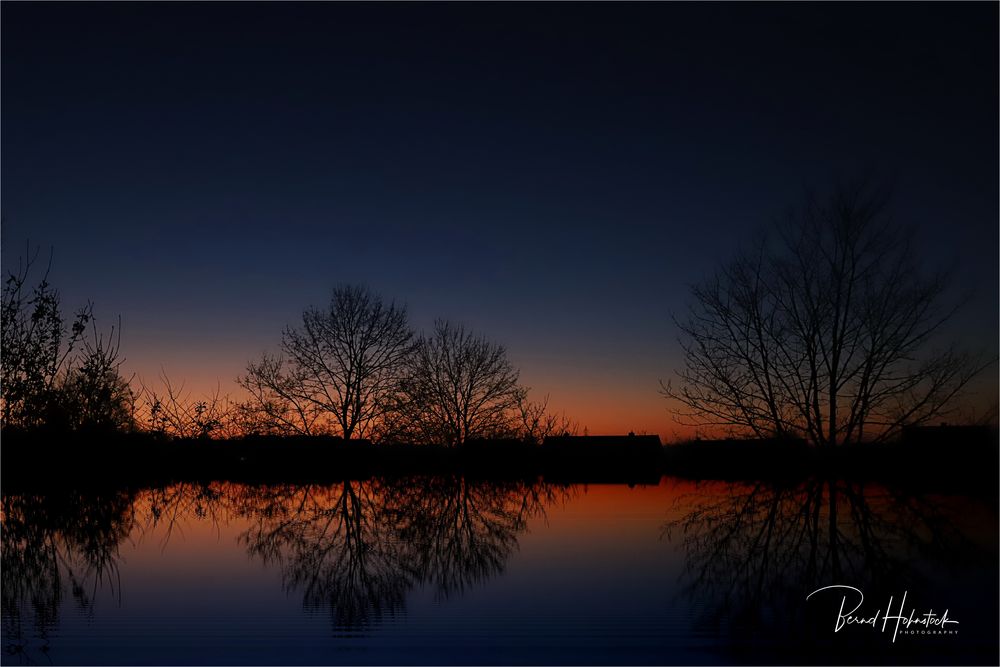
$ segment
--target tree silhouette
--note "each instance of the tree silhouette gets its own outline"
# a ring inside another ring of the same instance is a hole
[[[121,325],[112,328],[107,338],[97,330],[91,302],[77,310],[69,323],[63,314],[59,292],[49,283],[48,276],[51,262],[38,282],[32,286],[29,280],[38,255],[36,251],[26,255],[15,271],[9,272],[4,283],[0,316],[0,342],[3,352],[0,362],[0,381],[3,391],[0,400],[0,420],[4,427],[37,428],[42,426],[66,430],[89,429],[113,430],[130,426],[134,399],[128,380],[121,377],[120,368],[124,360],[120,356]]]
[[[407,324],[406,309],[393,303],[385,304],[381,297],[362,287],[347,285],[335,288],[327,309],[308,308],[303,314],[301,327],[287,327],[282,338],[281,357],[264,356],[259,363],[249,363],[246,374],[238,382],[251,393],[254,404],[272,427],[280,431],[314,433],[322,420],[334,424],[344,438],[365,437],[387,408],[388,397],[396,388],[404,361],[410,349],[413,335]]]
[[[679,383],[663,385],[663,393],[686,408],[680,419],[694,425],[719,427],[760,437],[794,435],[823,446],[890,438],[904,426],[925,423],[948,412],[956,396],[984,366],[979,360],[954,348],[934,349],[935,336],[955,311],[944,303],[947,281],[943,274],[924,276],[914,255],[907,231],[890,220],[885,194],[865,185],[838,188],[825,202],[810,197],[803,208],[778,226],[772,242],[763,241],[719,270],[713,278],[693,288],[693,299],[687,318],[679,322],[685,367],[677,372]]]
[[[91,320],[92,330],[91,337],[83,339],[83,350],[78,363],[68,369],[61,387],[61,404],[70,427],[78,429],[93,429],[108,431],[134,425],[133,417],[136,399],[130,381],[121,376],[120,368],[124,360],[119,353],[120,348],[121,326],[113,327],[107,337],[97,331],[96,324]]]
[[[250,393],[250,399],[237,405],[236,414],[244,433],[287,435],[314,435],[322,433],[327,429],[322,406],[313,400],[304,390],[308,370],[288,365],[281,357],[264,353],[260,360],[249,364],[246,375],[238,379],[238,383]]]
[[[529,400],[527,388],[518,393],[516,407],[518,438],[526,442],[541,444],[548,436],[569,435],[577,435],[580,430],[579,424],[563,414],[555,414],[548,409],[549,396],[545,395],[540,401]]]
[[[515,411],[522,391],[518,384],[518,373],[509,362],[504,347],[445,320],[437,320],[430,335],[422,335],[408,361],[407,368],[397,397],[395,416],[406,437],[424,442],[458,445],[475,438],[511,436],[516,427]]]

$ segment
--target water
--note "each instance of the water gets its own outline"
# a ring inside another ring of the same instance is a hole
[[[953,495],[901,493],[872,485],[819,481],[786,486],[663,479],[658,485],[559,485],[536,482],[492,482],[438,477],[309,485],[180,484],[155,489],[3,495],[2,610],[4,661],[9,664],[334,664],[639,664],[857,662],[997,663],[997,512],[995,502]],[[889,628],[855,625],[833,632],[844,589],[806,595],[832,583],[863,590],[867,617],[907,592],[906,614],[949,611],[948,634],[896,634]]]

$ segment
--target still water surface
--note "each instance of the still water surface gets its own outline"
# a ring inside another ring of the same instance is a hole
[[[561,485],[538,482],[491,482],[437,477],[311,485],[182,484],[150,490],[3,495],[2,608],[5,664],[241,664],[366,663],[637,664],[855,662],[998,663],[996,503],[940,493],[916,495],[840,481],[815,481],[788,486],[662,479],[658,485]],[[891,594],[894,614],[906,592],[904,615],[949,612],[948,634],[895,634],[893,626],[851,625],[833,632],[845,588],[805,597],[819,587],[850,584],[865,593],[864,616],[884,613]]]

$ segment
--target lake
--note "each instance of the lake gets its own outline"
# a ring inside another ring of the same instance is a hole
[[[915,493],[838,479],[783,484],[690,481],[667,477],[645,486],[473,480],[456,475],[293,485],[177,484],[160,488],[8,493],[2,499],[2,619],[4,658],[6,664],[445,664],[998,663],[998,519],[996,502],[952,493]]]

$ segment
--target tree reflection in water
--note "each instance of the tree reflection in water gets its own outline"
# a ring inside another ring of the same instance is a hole
[[[399,543],[405,545],[407,557],[417,564],[417,572],[421,583],[430,583],[442,599],[502,573],[508,559],[518,547],[517,536],[526,529],[528,520],[544,514],[546,506],[565,496],[565,489],[539,483],[471,481],[459,476],[424,477],[397,485],[386,496],[386,514]]]
[[[23,663],[34,663],[47,654],[49,634],[58,624],[60,610],[67,588],[75,603],[88,614],[93,613],[93,600],[99,590],[107,586],[120,601],[121,589],[118,569],[120,544],[130,535],[133,519],[133,496],[125,491],[102,494],[31,495],[2,496],[2,579],[3,641],[5,653]]]
[[[407,592],[415,575],[413,564],[405,558],[384,521],[383,484],[374,480],[325,486],[243,487],[235,506],[240,514],[251,520],[252,526],[238,537],[251,555],[281,568],[286,591],[300,591],[306,609],[329,608],[336,628],[358,629],[401,609]]]
[[[781,637],[786,640],[790,629],[796,628],[803,637],[817,630],[804,596],[818,588],[833,584],[850,584],[881,600],[921,585],[926,579],[929,566],[937,573],[990,563],[991,553],[966,537],[953,522],[954,508],[946,512],[933,497],[896,493],[879,487],[838,480],[814,479],[804,483],[783,486],[763,483],[700,484],[697,491],[677,498],[683,516],[664,525],[664,536],[677,540],[685,559],[683,594],[697,601],[704,611],[697,620],[698,627],[742,643],[769,630],[781,629]],[[821,630],[828,639],[830,628],[825,615]]]
[[[336,631],[356,631],[402,610],[407,592],[418,585],[430,582],[443,597],[501,573],[507,559],[517,548],[517,535],[526,529],[528,519],[543,513],[545,504],[557,498],[554,488],[534,483],[473,482],[457,476],[385,481],[346,482],[332,486],[242,487],[236,509],[253,523],[239,538],[251,555],[281,567],[286,591],[300,591],[307,609],[328,608]]]
[[[92,612],[97,591],[108,588],[120,605],[119,550],[124,540],[156,539],[162,552],[193,522],[209,522],[218,529],[233,520],[248,525],[236,538],[252,557],[280,568],[285,590],[300,594],[307,610],[328,609],[336,632],[357,632],[403,609],[407,593],[419,585],[431,585],[441,598],[459,593],[502,572],[530,518],[542,515],[547,505],[566,495],[566,489],[540,483],[470,481],[459,476],[353,481],[327,485],[248,486],[223,483],[201,484],[183,483],[137,492],[25,494],[3,496],[3,589],[4,649],[25,663],[44,658],[49,632],[58,624],[60,608],[68,591],[81,607]]]
[[[168,557],[171,540],[193,525],[230,526],[238,544],[254,558],[280,570],[285,590],[301,598],[306,609],[328,612],[336,634],[362,632],[403,609],[409,592],[426,585],[440,599],[457,595],[502,573],[532,519],[544,516],[547,507],[569,498],[572,488],[527,481],[479,481],[455,476],[379,479],[322,485],[178,484],[139,492],[117,491],[5,495],[2,502],[2,584],[3,644],[9,660],[47,661],[48,638],[59,621],[60,609],[69,599],[91,614],[100,590],[120,604],[119,553],[126,539],[155,543]],[[744,484],[701,484],[694,493],[679,497],[680,517],[662,527],[680,548],[685,562],[684,590],[701,614],[695,625],[734,645],[753,646],[756,636],[779,635],[786,642],[794,628],[803,641],[829,640],[829,622],[809,623],[805,594],[833,582],[853,585],[876,597],[911,590],[929,575],[940,577],[948,570],[996,571],[996,527],[991,525],[986,542],[969,539],[955,524],[964,507],[940,505],[943,498],[902,494],[845,481],[817,480],[794,485]],[[975,614],[964,606],[962,632],[965,640]],[[986,626],[997,613],[993,607],[981,616]]]

